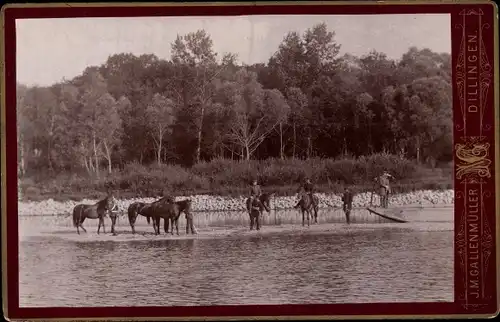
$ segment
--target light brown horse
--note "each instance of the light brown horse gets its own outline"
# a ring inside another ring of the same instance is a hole
[[[101,226],[103,227],[103,231],[105,234],[105,229],[104,218],[107,212],[113,211],[116,206],[116,200],[114,196],[109,192],[108,195],[105,199],[101,200],[96,203],[91,205],[87,204],[79,204],[74,207],[73,212],[73,224],[77,229],[77,233],[80,234],[79,229],[80,227],[86,233],[86,230],[82,225],[86,218],[93,219],[99,219],[99,223],[97,231],[99,235]],[[114,222],[112,217],[112,233],[114,230]]]

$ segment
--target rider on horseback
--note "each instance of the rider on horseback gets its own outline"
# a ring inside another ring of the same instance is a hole
[[[251,207],[256,207],[255,202],[255,201],[259,201],[260,204],[260,202],[259,198],[262,193],[260,185],[259,186],[257,179],[253,180],[252,185],[250,189],[250,201],[249,203]]]
[[[250,198],[253,203],[254,198],[259,198],[262,192],[261,193],[261,188],[257,180],[253,180],[252,185],[250,191]]]
[[[302,184],[300,188],[299,189],[300,192],[301,190],[307,193],[312,197],[313,192],[314,190],[314,186],[309,178],[308,177]],[[300,204],[300,200],[299,200],[295,207],[293,208],[298,208]]]

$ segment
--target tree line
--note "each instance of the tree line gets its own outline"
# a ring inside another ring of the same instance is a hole
[[[323,23],[312,26],[303,33],[289,32],[267,63],[250,65],[238,64],[236,55],[215,53],[210,35],[202,30],[178,36],[171,46],[171,59],[165,60],[151,54],[137,56],[129,53],[112,54],[102,65],[88,67],[77,77],[45,87],[17,85],[18,156],[19,172],[21,176],[31,171],[52,173],[83,170],[95,175],[121,169],[130,162],[142,164],[176,164],[189,167],[202,161],[217,159],[241,160],[275,158],[337,158],[348,155],[355,157],[377,153],[388,153],[430,164],[452,161],[452,120],[451,55],[412,47],[397,60],[390,59],[384,53],[373,51],[360,57],[339,54],[341,46],[335,39],[335,33]]]

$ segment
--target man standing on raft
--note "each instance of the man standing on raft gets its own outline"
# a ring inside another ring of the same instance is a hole
[[[390,182],[390,178],[394,177],[386,171],[384,171],[384,173],[376,179],[376,181],[378,185],[379,194],[380,198],[380,206],[383,208],[388,208],[388,202],[389,194],[391,193]]]

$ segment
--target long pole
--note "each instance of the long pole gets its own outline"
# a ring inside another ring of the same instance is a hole
[[[373,199],[374,187],[372,187],[371,192],[370,203],[370,207],[371,207],[373,203]]]

